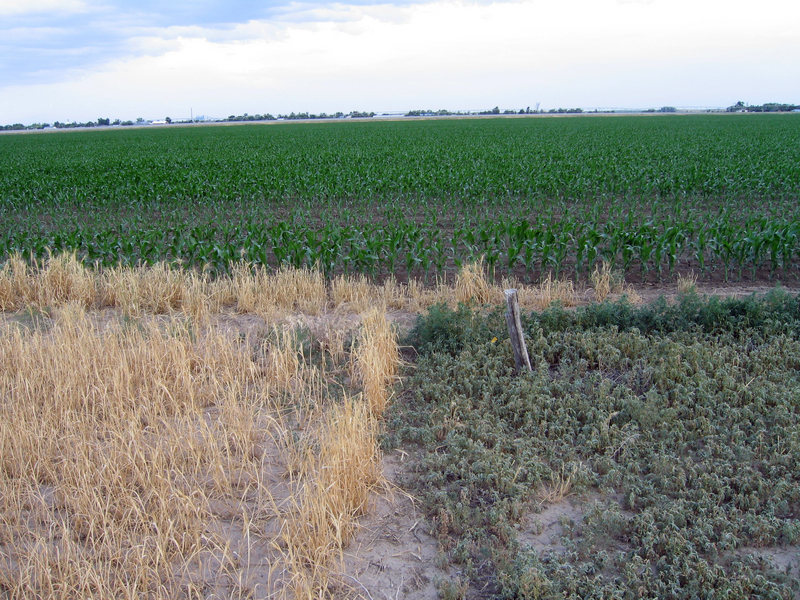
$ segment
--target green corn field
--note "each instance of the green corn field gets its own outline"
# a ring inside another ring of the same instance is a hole
[[[584,280],[602,259],[634,281],[657,281],[687,268],[714,280],[796,279],[800,269],[800,115],[690,115],[686,116],[548,118],[289,124],[73,132],[0,136],[0,261],[16,253],[37,262],[54,253],[74,251],[83,262],[100,266],[148,264],[162,261],[223,272],[242,259],[255,265],[320,267],[326,274],[358,272],[378,279],[389,274],[430,280],[446,277],[465,262],[483,256],[495,276],[510,274],[533,281],[549,275]]]

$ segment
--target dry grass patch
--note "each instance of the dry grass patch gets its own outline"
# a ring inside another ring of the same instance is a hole
[[[86,269],[73,253],[51,256],[42,266],[35,263],[31,268],[19,254],[9,258],[0,270],[0,309],[5,310],[14,310],[30,305],[40,308],[51,307],[74,301],[87,308],[97,301],[97,281],[92,271]]]
[[[480,304],[491,303],[499,304],[504,302],[504,290],[513,288],[518,290],[518,296],[521,306],[529,309],[544,310],[554,303],[558,303],[566,307],[571,307],[577,305],[577,295],[575,291],[573,282],[566,280],[555,280],[550,273],[539,285],[524,285],[514,279],[507,278],[503,279],[500,286],[491,284],[487,278],[483,259],[476,262],[465,264],[458,273],[454,287],[451,291],[444,287],[440,287],[437,302],[444,298],[460,303],[476,302]]]
[[[363,387],[364,396],[373,416],[381,416],[388,405],[391,393],[391,387],[397,375],[400,362],[397,335],[388,322],[384,310],[372,309],[363,315],[361,328],[354,344],[353,359],[353,371]]]
[[[549,482],[541,485],[535,494],[535,498],[540,506],[559,503],[572,494],[572,489],[580,475],[581,465],[573,464],[567,467],[562,467],[560,471],[552,473]]]
[[[480,304],[484,304],[490,301],[492,297],[492,287],[487,278],[485,264],[483,258],[477,261],[466,264],[462,266],[457,275],[454,290],[454,295],[456,302],[467,303],[473,300]]]
[[[521,306],[529,309],[544,310],[552,304],[557,303],[565,307],[574,307],[577,303],[577,295],[575,291],[573,282],[568,280],[555,280],[549,273],[547,277],[541,284],[535,286],[521,285],[517,281],[508,279],[503,280],[502,289],[514,288],[518,290],[518,296]]]
[[[328,283],[320,271],[285,267],[277,271],[244,262],[231,265],[230,275],[213,278],[207,272],[185,271],[165,263],[144,267],[118,267],[95,271],[84,267],[73,253],[50,258],[41,265],[30,266],[19,256],[10,258],[0,270],[0,311],[17,310],[26,306],[48,309],[70,302],[78,302],[87,307],[118,307],[125,315],[136,318],[149,314],[185,313],[204,325],[209,317],[230,306],[239,314],[254,314],[268,320],[282,319],[294,311],[314,316],[324,314],[329,306],[343,313],[363,313],[374,307],[421,312],[439,302],[502,302],[502,291],[488,282],[483,261],[467,264],[460,271],[454,288],[443,284],[428,287],[416,279],[400,285],[391,277],[379,285],[372,284],[365,276],[338,276]]]
[[[120,266],[102,272],[102,305],[120,307],[125,315],[140,316],[144,314],[164,314],[181,308],[186,294],[187,284],[187,274],[164,263],[159,263],[153,266],[132,268]]]
[[[258,373],[257,366],[237,346],[223,339],[208,340],[202,345],[194,343],[189,332],[175,327],[166,332],[155,323],[112,327],[102,333],[95,330],[80,305],[68,305],[57,311],[51,330],[28,332],[9,326],[0,335],[0,523],[1,579],[11,597],[178,597],[190,584],[202,557],[220,556],[226,542],[206,529],[211,518],[209,499],[213,496],[234,500],[241,495],[230,481],[230,473],[248,473],[248,480],[259,481],[258,465],[247,451],[260,436],[250,408],[233,401]],[[215,403],[228,421],[222,423],[207,420],[204,413]],[[217,557],[213,576],[220,576],[232,566]]]
[[[324,309],[327,299],[327,292],[324,277],[319,271],[304,269],[285,268],[273,273],[260,266],[252,266],[246,263],[239,263],[233,267],[231,279],[226,282],[229,286],[227,296],[231,301],[236,303],[238,312],[258,314],[267,318],[271,318],[282,312],[298,310],[310,314],[320,314]]]
[[[618,271],[612,271],[611,265],[605,261],[601,261],[600,263],[596,264],[593,272],[590,277],[591,282],[594,287],[594,300],[598,302],[602,302],[611,294],[625,294],[632,304],[639,304],[643,301],[640,295],[631,285],[626,284],[623,274]]]
[[[358,396],[333,406],[326,413],[318,438],[319,449],[316,454],[308,450],[305,456],[306,464],[302,492],[292,500],[292,508],[285,522],[281,535],[291,570],[287,588],[295,598],[317,598],[325,595],[332,575],[341,569],[343,550],[353,537],[356,527],[356,518],[367,511],[370,496],[382,481],[379,452],[376,438],[377,424],[368,405]]]
[[[331,290],[330,294],[333,305],[338,309],[342,309],[353,312],[363,312],[379,303],[380,299],[379,293],[380,289],[367,280],[364,275],[356,276],[339,275],[331,281]]]
[[[679,293],[684,294],[696,292],[697,275],[693,272],[691,272],[684,275],[678,275],[677,280],[677,288]]]
[[[195,325],[179,312],[155,319],[125,315],[97,320],[75,301],[51,310],[48,327],[27,329],[8,320],[0,324],[0,591],[13,598],[201,597],[213,592],[217,598],[253,595],[256,580],[272,595],[325,596],[331,572],[367,506],[370,492],[380,483],[380,456],[376,442],[378,397],[385,403],[397,363],[395,338],[382,312],[367,313],[361,336],[359,358],[349,359],[341,346],[316,366],[303,354],[296,328],[276,328],[263,344]],[[364,393],[342,395],[340,382],[356,362]],[[261,563],[241,560],[244,553],[260,547]],[[378,360],[381,351],[394,353],[389,361]]]
[[[594,270],[590,277],[590,280],[594,287],[594,299],[599,302],[605,300],[612,291],[618,284],[615,280],[616,275],[612,273],[610,263],[603,261],[596,265]]]

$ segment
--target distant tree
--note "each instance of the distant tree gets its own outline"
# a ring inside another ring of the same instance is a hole
[[[673,113],[677,112],[677,108],[670,106],[664,106],[660,108],[660,112],[665,113]]]
[[[171,118],[168,115],[165,119],[165,120],[167,124],[171,124],[172,122]]]
[[[143,118],[139,117],[136,119],[136,123],[139,124],[144,123],[145,121]]]
[[[98,118],[97,120],[97,124],[101,126],[106,126],[110,125],[110,119],[108,118]]]
[[[744,111],[751,112],[789,112],[800,109],[800,105],[780,103],[765,103],[761,105],[747,105],[746,103],[739,101],[735,105],[731,106],[726,109],[729,112],[740,112]]]

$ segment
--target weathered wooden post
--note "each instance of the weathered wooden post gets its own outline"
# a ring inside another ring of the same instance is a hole
[[[506,319],[518,373],[524,369],[528,371],[532,370],[530,361],[522,329],[519,303],[516,289],[507,289],[505,292],[507,306]]]

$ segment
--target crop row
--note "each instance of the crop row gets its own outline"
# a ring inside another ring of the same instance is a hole
[[[482,221],[444,230],[434,225],[405,220],[389,224],[312,226],[284,221],[268,224],[175,226],[167,228],[92,231],[79,228],[46,236],[11,230],[0,233],[0,255],[18,254],[39,260],[54,252],[75,251],[86,263],[106,266],[144,264],[167,261],[226,272],[232,263],[243,260],[258,265],[320,268],[328,275],[338,272],[361,272],[375,277],[390,273],[442,277],[455,267],[483,256],[494,274],[525,272],[528,278],[546,274],[586,276],[600,259],[631,275],[637,271],[644,280],[653,274],[659,278],[680,268],[694,268],[703,276],[718,269],[726,279],[748,277],[755,279],[758,271],[765,268],[773,275],[796,275],[800,258],[800,222],[762,217],[740,223],[724,214],[707,221],[667,222],[638,224],[616,219],[597,225],[567,218],[537,226],[523,220]]]

